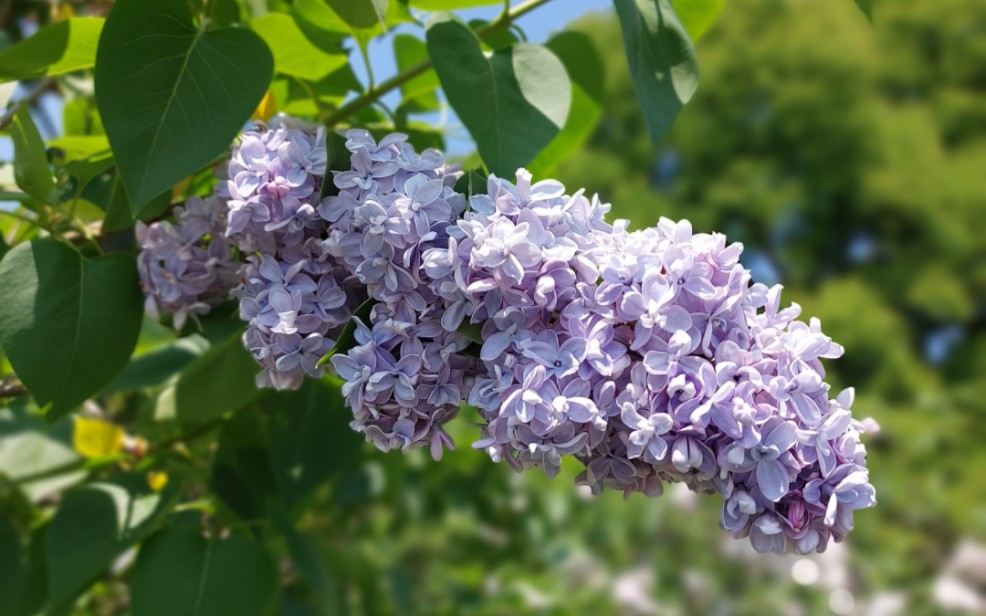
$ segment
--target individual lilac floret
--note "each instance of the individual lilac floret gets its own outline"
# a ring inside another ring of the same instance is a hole
[[[138,268],[145,297],[145,310],[155,320],[163,313],[172,314],[175,329],[181,330],[188,318],[194,319],[209,312],[212,307],[222,302],[236,283],[238,263],[234,261],[231,246],[224,236],[225,224],[225,203],[220,197],[213,196],[206,199],[194,197],[174,209],[175,223],[160,221],[148,225],[138,221],[136,225],[136,237],[141,249],[138,259]]]

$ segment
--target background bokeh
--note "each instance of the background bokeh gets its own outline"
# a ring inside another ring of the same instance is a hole
[[[657,149],[650,143],[626,69],[618,23],[609,11],[583,12],[604,2],[557,0],[530,34],[539,41],[569,18],[594,41],[607,67],[603,119],[583,149],[560,165],[556,175],[572,189],[583,186],[614,204],[613,213],[640,228],[665,217],[690,219],[697,231],[720,231],[745,245],[744,261],[760,282],[785,284],[785,297],[803,306],[847,352],[829,365],[832,388],[856,387],[855,415],[874,418],[883,430],[869,439],[871,477],[880,504],[856,515],[856,529],[845,543],[812,557],[760,555],[718,529],[718,500],[669,485],[660,499],[608,492],[596,497],[573,485],[580,468],[572,459],[554,481],[534,472],[518,475],[468,447],[478,434],[478,415],[466,408],[450,429],[460,449],[436,463],[424,452],[381,454],[368,445],[339,479],[319,491],[301,524],[304,536],[330,569],[332,586],[354,614],[473,615],[772,615],[855,614],[877,616],[986,612],[986,2],[964,0],[882,0],[871,26],[851,0],[731,0],[697,46],[702,73],[699,90]],[[126,614],[125,575],[102,582],[77,614]],[[286,616],[308,615],[300,600],[306,589],[286,565]],[[442,116],[452,154],[468,159],[470,147],[453,117]],[[143,352],[170,340],[149,328]],[[58,135],[58,117],[41,132]]]

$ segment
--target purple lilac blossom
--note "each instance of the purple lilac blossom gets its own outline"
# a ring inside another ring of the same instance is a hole
[[[338,194],[322,200],[317,210],[328,226],[322,248],[347,269],[375,303],[367,323],[359,323],[356,332],[357,345],[346,354],[332,356],[333,367],[346,382],[343,393],[354,414],[353,428],[361,432],[381,450],[429,446],[434,459],[440,459],[443,449],[454,445],[442,426],[455,416],[471,385],[477,369],[475,359],[463,353],[471,341],[441,324],[445,310],[443,299],[433,288],[433,280],[422,266],[424,255],[431,250],[448,251],[450,223],[464,212],[467,200],[452,188],[459,175],[455,167],[446,166],[442,155],[431,148],[418,155],[400,134],[387,135],[378,144],[367,131],[353,130],[346,132],[346,146],[351,152],[351,170],[333,173]]]
[[[141,250],[138,259],[138,268],[145,297],[145,311],[156,320],[163,313],[172,314],[175,329],[181,330],[188,318],[194,319],[209,312],[212,307],[222,302],[236,283],[238,263],[234,260],[230,244],[224,236],[225,224],[225,201],[215,196],[204,199],[193,197],[182,206],[174,207],[175,223],[157,221],[149,225],[138,221],[136,225],[136,237]]]
[[[853,526],[852,511],[876,504],[859,436],[876,429],[875,422],[853,420],[851,388],[831,398],[821,360],[840,356],[844,350],[823,333],[817,318],[802,323],[798,305],[780,306],[780,288],[754,284],[738,260],[743,247],[718,234],[693,233],[689,222],[662,219],[656,227],[630,232],[626,221],[605,222],[610,206],[579,191],[570,196],[556,180],[536,182],[521,168],[514,183],[490,176],[486,193],[466,198],[453,190],[458,174],[435,149],[417,154],[400,133],[375,141],[367,131],[348,131],[351,169],[332,173],[337,194],[321,200],[327,155],[321,130],[282,118],[241,135],[216,198],[178,209],[178,225],[139,226],[141,273],[151,311],[175,312],[176,325],[220,300],[235,268],[228,241],[244,256],[233,293],[248,324],[243,342],[263,368],[257,385],[295,389],[305,376],[321,376],[319,364],[356,308],[368,298],[375,303],[365,323],[357,319],[354,347],[331,358],[354,418],[351,425],[382,450],[428,446],[436,459],[454,446],[444,427],[465,401],[478,408],[485,425],[476,447],[520,470],[536,467],[553,477],[567,454],[586,466],[577,481],[599,491],[607,487],[656,497],[668,480],[723,497],[721,527],[736,537],[748,537],[758,551],[822,552],[830,540],[841,541]],[[215,202],[227,205],[228,218],[217,225]],[[460,330],[482,335],[478,350]]]
[[[448,247],[426,251],[422,265],[435,293],[446,301],[442,324],[452,331],[465,319],[482,327],[481,368],[468,398],[485,419],[484,436],[475,445],[520,470],[537,466],[551,476],[558,472],[563,455],[572,454],[587,467],[577,480],[598,491],[607,486],[629,493],[661,494],[663,481],[684,482],[696,491],[720,493],[724,500],[721,526],[736,537],[749,537],[757,551],[823,551],[829,540],[841,540],[852,527],[852,511],[876,504],[859,437],[867,428],[851,417],[852,389],[830,399],[821,359],[841,356],[842,348],[822,333],[819,321],[800,322],[798,305],[780,308],[780,288],[751,284],[749,272],[738,263],[742,245],[728,244],[721,234],[694,234],[689,223],[662,219],[656,227],[630,233],[624,220],[608,226],[602,218],[609,207],[578,193],[568,197],[556,181],[532,183],[529,173],[519,170],[516,184],[491,177],[486,194],[470,198],[470,210],[450,227]]]
[[[228,201],[227,235],[246,257],[240,271],[240,284],[231,292],[239,301],[241,318],[248,323],[242,341],[263,369],[257,376],[257,386],[291,390],[300,386],[305,376],[320,377],[324,369],[317,364],[331,350],[340,331],[365,296],[362,286],[323,246],[326,228],[317,210],[327,163],[324,129],[306,127],[283,117],[275,119],[269,127],[261,125],[243,133],[233,148],[227,170],[228,180],[218,188]]]

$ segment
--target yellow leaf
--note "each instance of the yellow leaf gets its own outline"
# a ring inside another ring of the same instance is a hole
[[[147,482],[149,487],[156,492],[161,492],[167,484],[169,479],[167,473],[156,471],[150,471],[147,475]]]
[[[73,432],[73,445],[77,452],[86,457],[98,457],[116,454],[121,452],[125,435],[123,429],[111,423],[98,419],[82,417],[76,417]]]
[[[276,102],[272,91],[268,90],[258,105],[252,116],[253,121],[267,122],[274,114],[276,110]]]

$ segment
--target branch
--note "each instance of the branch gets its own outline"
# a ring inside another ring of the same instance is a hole
[[[42,95],[56,83],[55,79],[49,77],[45,77],[38,82],[27,95],[17,100],[0,118],[0,131],[6,130],[13,120],[19,108],[23,104],[30,105],[37,101]]]
[[[389,92],[397,88],[432,68],[432,62],[427,60],[371,88],[365,93],[342,106],[325,120],[325,124],[329,127],[333,127],[345,119],[372,105]],[[485,39],[502,30],[507,29],[519,18],[551,0],[530,0],[507,12],[503,13],[500,18],[476,30],[476,35],[481,39]]]
[[[29,393],[27,389],[19,382],[13,379],[6,379],[0,383],[0,398],[11,398],[23,396]]]

